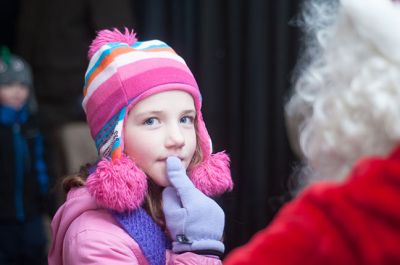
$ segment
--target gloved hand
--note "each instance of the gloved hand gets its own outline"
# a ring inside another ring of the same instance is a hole
[[[181,162],[177,157],[169,157],[167,160],[167,176],[171,184],[171,186],[165,188],[162,194],[163,202],[163,208],[167,227],[171,235],[173,242],[173,252],[178,253],[187,251],[191,251],[205,254],[208,253],[218,252],[222,254],[224,251],[224,244],[221,242],[224,228],[225,217],[223,211],[217,203],[197,189],[187,176],[186,171]]]

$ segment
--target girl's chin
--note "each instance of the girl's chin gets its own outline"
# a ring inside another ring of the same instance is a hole
[[[154,180],[153,178],[153,180],[155,183],[156,184],[159,186],[164,187],[170,186],[170,182],[167,180]]]
[[[170,182],[164,172],[163,174],[159,173],[161,174],[147,174],[147,175],[153,182],[159,186],[164,187],[170,186]]]

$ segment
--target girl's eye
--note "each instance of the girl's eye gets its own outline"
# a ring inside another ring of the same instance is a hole
[[[144,121],[144,125],[146,125],[150,126],[158,124],[159,122],[157,118],[151,117],[153,118],[149,118]]]
[[[194,120],[194,117],[189,116],[185,116],[181,118],[180,121],[181,123],[186,124],[193,124]]]

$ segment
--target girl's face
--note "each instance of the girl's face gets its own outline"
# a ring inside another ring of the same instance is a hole
[[[24,105],[28,98],[29,94],[29,90],[27,86],[19,83],[11,83],[13,84],[1,85],[0,90],[0,103],[6,106],[11,107],[17,110],[18,110]]]
[[[164,187],[168,186],[169,182],[166,176],[166,159],[170,156],[176,156],[182,160],[183,165],[187,168],[192,160],[197,145],[195,128],[194,124],[196,112],[192,96],[188,93],[176,90],[157,93],[142,100],[132,107],[125,123],[124,133],[125,137],[125,151],[128,156],[132,158],[139,167],[157,184]]]

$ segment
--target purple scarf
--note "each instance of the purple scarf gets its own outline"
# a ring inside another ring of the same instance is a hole
[[[148,261],[150,265],[165,265],[166,261],[166,249],[170,249],[170,243],[165,234],[161,229],[146,212],[143,208],[135,209],[137,210],[122,213],[112,212],[112,214],[117,221],[124,229],[138,244]]]

